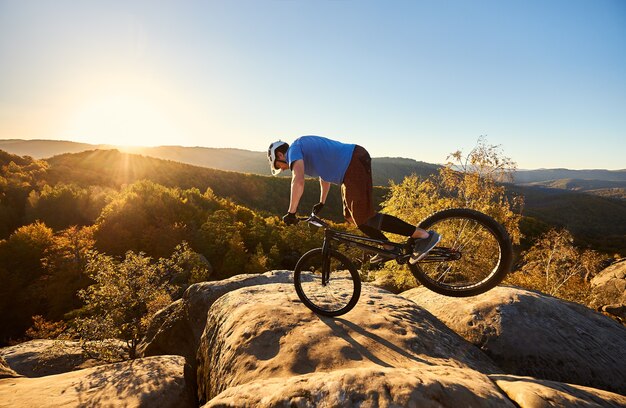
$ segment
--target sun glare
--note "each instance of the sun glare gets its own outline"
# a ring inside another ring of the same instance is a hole
[[[87,104],[75,114],[68,127],[67,136],[72,140],[95,144],[109,144],[119,146],[151,146],[179,144],[182,136],[181,131],[169,117],[168,112],[155,102],[143,97],[120,94],[115,94],[98,98]]]

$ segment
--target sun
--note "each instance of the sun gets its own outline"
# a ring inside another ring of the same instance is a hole
[[[151,146],[181,144],[182,132],[167,108],[155,101],[138,95],[115,93],[101,96],[93,99],[77,110],[70,121],[66,136],[72,140],[95,144],[107,144],[119,146]]]

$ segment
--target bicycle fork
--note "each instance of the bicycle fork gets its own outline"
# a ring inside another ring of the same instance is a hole
[[[324,240],[322,246],[322,268],[321,272],[322,276],[322,285],[325,286],[328,284],[330,277],[330,254],[331,248],[332,232],[326,229]]]

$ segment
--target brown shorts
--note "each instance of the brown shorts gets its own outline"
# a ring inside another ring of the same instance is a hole
[[[350,163],[346,171],[341,187],[343,206],[343,213],[347,221],[352,222],[357,226],[364,224],[370,218],[376,214],[373,203],[373,187],[371,167],[371,157],[363,147],[356,145]]]

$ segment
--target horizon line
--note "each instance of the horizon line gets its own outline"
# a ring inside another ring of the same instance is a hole
[[[259,153],[263,153],[263,151],[252,150],[235,147],[222,147],[204,146],[196,145],[192,146],[178,145],[156,145],[152,146],[138,145],[122,145],[103,143],[97,144],[70,140],[58,139],[45,139],[37,138],[29,139],[5,138],[0,138],[0,141],[4,141],[9,142],[13,141],[18,142],[47,142],[70,143],[82,145],[92,146],[97,149],[104,147],[118,148],[122,150],[127,149],[145,149],[168,148],[186,148],[191,149],[198,148],[203,149],[226,150],[235,150]],[[607,168],[579,168],[557,167],[540,167],[536,168],[517,168],[515,172],[524,171],[552,171],[556,170],[577,171],[596,171],[625,172],[626,168],[609,169]],[[441,163],[428,162],[408,157],[398,156],[378,156],[372,158],[383,158],[406,159],[427,164],[437,165],[441,166]]]

